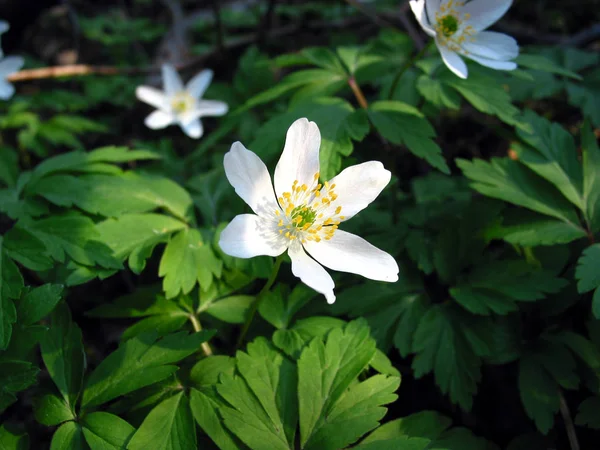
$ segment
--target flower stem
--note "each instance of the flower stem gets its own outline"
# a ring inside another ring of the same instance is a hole
[[[420,59],[424,56],[427,51],[431,48],[435,41],[432,38],[422,49],[404,64],[400,70],[396,75],[392,83],[388,96],[388,100],[391,100],[398,84],[400,80],[406,71],[411,67]]]
[[[258,308],[262,299],[272,286],[277,276],[280,267],[284,257],[284,254],[282,254],[277,257],[273,267],[270,275],[267,281],[261,290],[257,295],[248,313],[248,315],[240,333],[236,347],[236,349],[240,347],[244,340],[252,322]]]
[[[200,322],[196,315],[192,313],[188,316],[192,324],[195,331],[196,332],[200,332],[202,329]],[[206,356],[210,356],[214,353],[213,352],[208,342],[202,342],[201,347],[203,352]]]
[[[360,87],[356,82],[356,80],[353,76],[348,79],[348,83],[352,90],[359,104],[363,109],[367,109],[368,107],[368,103]]]
[[[560,411],[564,421],[571,450],[580,450],[577,436],[571,415],[565,398],[561,389],[559,387],[558,391],[560,402]]]

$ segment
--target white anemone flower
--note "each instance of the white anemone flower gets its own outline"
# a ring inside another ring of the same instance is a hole
[[[136,95],[138,99],[158,109],[145,118],[145,125],[152,129],[161,129],[173,124],[178,124],[187,135],[192,138],[200,138],[203,134],[203,128],[200,118],[207,116],[221,116],[227,113],[228,105],[222,101],[206,100],[201,98],[212,81],[213,73],[210,69],[204,70],[192,78],[185,87],[175,68],[169,64],[163,64],[162,72],[164,92],[148,86],[139,86],[136,90]]]
[[[334,282],[323,266],[339,271],[358,274],[370,279],[391,282],[397,281],[399,269],[393,257],[358,236],[338,229],[339,224],[351,218],[370,204],[390,181],[391,174],[379,161],[370,161],[347,168],[328,182],[319,183],[319,151],[321,140],[320,131],[315,123],[303,118],[294,122],[288,129],[284,149],[274,173],[274,188],[267,168],[258,156],[236,141],[223,159],[226,176],[238,195],[248,204],[255,214],[242,214],[235,217],[221,233],[219,245],[226,254],[241,258],[249,258],[261,255],[278,256],[287,251],[291,261],[293,274],[311,288],[324,295],[329,304],[335,302]]]
[[[24,59],[19,56],[10,56],[5,58],[0,59],[0,99],[4,100],[8,100],[14,95],[15,89],[13,85],[5,79],[8,77],[8,76],[20,70],[24,64]]]
[[[445,0],[410,0],[410,6],[421,26],[427,34],[435,38],[435,42],[447,67],[460,78],[467,78],[468,74],[467,66],[460,55],[464,56],[473,60],[484,66],[499,70],[515,70],[517,65],[513,60],[519,55],[519,47],[514,38],[505,34],[484,30],[500,19],[511,6],[513,0],[473,0],[467,1]]]

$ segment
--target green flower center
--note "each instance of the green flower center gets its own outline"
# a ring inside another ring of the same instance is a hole
[[[188,111],[191,107],[193,103],[194,99],[190,95],[184,92],[174,96],[171,101],[171,107],[174,112],[179,114]]]
[[[437,19],[438,26],[437,28],[445,37],[449,37],[453,35],[458,30],[459,24],[459,20],[453,15],[449,14]]]
[[[303,205],[301,206],[295,207],[292,211],[290,216],[295,227],[298,228],[302,228],[308,225],[312,225],[317,217],[317,212],[308,206]]]

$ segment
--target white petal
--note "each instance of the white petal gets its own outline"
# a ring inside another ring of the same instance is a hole
[[[189,121],[180,121],[180,125],[185,134],[189,137],[196,139],[200,138],[203,134],[203,127],[200,119],[196,118],[196,119]]]
[[[145,124],[148,128],[153,129],[161,129],[166,127],[174,123],[175,119],[172,115],[161,110],[157,110],[147,116],[145,120]]]
[[[320,242],[308,241],[304,245],[309,254],[324,266],[334,270],[358,274],[373,280],[392,282],[398,281],[399,267],[392,256],[374,246],[359,236],[337,229],[331,240],[321,240]]]
[[[291,259],[292,265],[292,272],[296,277],[300,278],[302,282],[321,294],[325,295],[327,301],[330,305],[335,302],[335,295],[333,291],[334,285],[333,279],[321,265],[307,255],[301,244],[296,241],[289,247],[288,253]]]
[[[0,21],[0,34],[4,33],[10,29],[8,22],[1,20]]]
[[[164,90],[167,96],[171,96],[175,94],[184,90],[182,81],[179,75],[175,69],[171,64],[162,64],[162,73]]]
[[[431,36],[435,36],[435,30],[431,26],[426,14],[425,9],[425,0],[410,0],[410,6],[417,20],[423,29],[427,34]]]
[[[201,113],[200,117],[209,116],[220,116],[225,115],[228,111],[228,107],[227,103],[219,101],[211,100],[202,100],[198,103],[197,110]]]
[[[512,61],[500,61],[492,59],[482,58],[484,57],[478,57],[474,55],[466,55],[471,59],[477,62],[482,65],[493,69],[500,70],[514,70],[517,68],[517,64]]]
[[[364,163],[348,167],[330,181],[330,185],[335,184],[334,192],[338,195],[336,199],[323,213],[325,218],[333,215],[338,206],[342,207],[340,215],[344,217],[344,221],[349,219],[368,206],[381,192],[389,182],[391,178],[391,173],[383,167],[382,163],[378,161],[370,161]]]
[[[446,47],[444,45],[440,45],[436,40],[437,45],[443,60],[447,67],[460,78],[466,79],[468,75],[468,71],[467,67],[465,63],[459,55],[455,52],[450,50]]]
[[[272,216],[275,210],[279,208],[276,201],[270,176],[265,165],[259,157],[251,151],[246,149],[240,142],[235,142],[228,153],[224,155],[224,167],[226,176],[230,183],[235,189],[236,193],[249,205],[256,214],[268,217]]]
[[[298,179],[298,185],[306,184],[310,188],[316,181],[314,175],[319,172],[319,151],[321,140],[320,132],[318,126],[313,122],[309,122],[306,118],[302,118],[295,121],[290,127],[287,132],[284,149],[275,170],[274,176],[275,188],[278,197],[282,195],[285,191],[291,192],[291,188],[294,181]]]
[[[483,31],[466,40],[461,46],[464,50],[468,52],[467,57],[473,55],[489,59],[507,61],[515,59],[519,53],[519,47],[515,39],[508,35],[500,33],[487,31]]]
[[[13,85],[6,81],[0,79],[0,99],[3,100],[7,100],[11,98],[14,94],[15,93],[15,89]]]
[[[193,97],[199,99],[201,98],[210,84],[212,80],[213,76],[213,71],[208,69],[204,70],[196,75],[187,83],[186,87],[186,91]]]
[[[461,8],[461,14],[469,14],[468,25],[471,25],[475,30],[480,31],[486,29],[501,18],[511,6],[513,0],[471,0]]]
[[[140,86],[136,88],[136,96],[139,100],[144,102],[158,109],[168,109],[169,107],[167,98],[163,92],[159,90],[152,87],[146,86]]]
[[[425,5],[428,18],[430,24],[434,22],[436,16],[436,12],[438,12],[440,8],[441,2],[441,0],[425,0]]]
[[[16,72],[20,70],[24,64],[24,59],[19,56],[10,56],[0,60],[0,78],[4,79],[9,75]]]
[[[190,111],[185,112],[180,115],[180,119],[182,123],[187,123],[192,121],[198,118],[204,117],[215,116],[221,116],[228,112],[228,106],[225,102],[206,100],[201,100],[196,104],[195,108]]]
[[[262,255],[277,256],[285,251],[289,242],[286,238],[282,237],[274,230],[273,223],[252,214],[243,214],[235,217],[226,227],[222,232],[220,236],[219,245],[223,252],[231,256],[242,258],[249,258]]]

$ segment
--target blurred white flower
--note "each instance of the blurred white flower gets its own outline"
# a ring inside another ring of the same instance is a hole
[[[426,33],[435,38],[435,42],[447,67],[461,78],[467,78],[468,72],[466,64],[459,55],[463,55],[485,66],[499,70],[513,70],[518,66],[513,60],[519,55],[519,47],[514,38],[505,34],[484,30],[501,18],[511,6],[513,0],[473,0],[467,1],[445,0],[411,0],[410,5],[415,16]]]
[[[251,207],[255,214],[243,214],[236,216],[221,233],[219,245],[226,254],[244,259],[261,255],[278,256],[287,250],[292,263],[292,272],[311,288],[325,295],[329,304],[335,302],[334,282],[322,265],[334,270],[353,273],[375,280],[394,282],[398,280],[398,265],[392,256],[355,235],[338,229],[339,224],[351,218],[370,204],[390,181],[391,175],[379,161],[372,161],[349,167],[328,182],[319,183],[319,152],[321,137],[317,125],[303,118],[292,123],[287,133],[285,146],[274,173],[274,189],[267,167],[256,154],[248,150],[239,142],[234,143],[223,159],[226,176],[238,195]]]
[[[11,83],[6,80],[7,76],[20,70],[24,64],[24,59],[19,56],[11,56],[4,58],[0,59],[0,99],[4,100],[8,100],[14,95],[15,89]]]
[[[213,75],[212,70],[204,70],[192,78],[184,88],[182,81],[174,67],[169,64],[163,64],[162,72],[164,92],[148,86],[139,86],[136,90],[136,96],[140,100],[158,109],[145,118],[145,125],[152,129],[161,129],[173,124],[178,124],[187,135],[192,138],[200,138],[204,132],[200,118],[206,116],[221,116],[227,113],[228,105],[222,101],[203,100],[202,97],[211,82]]]

